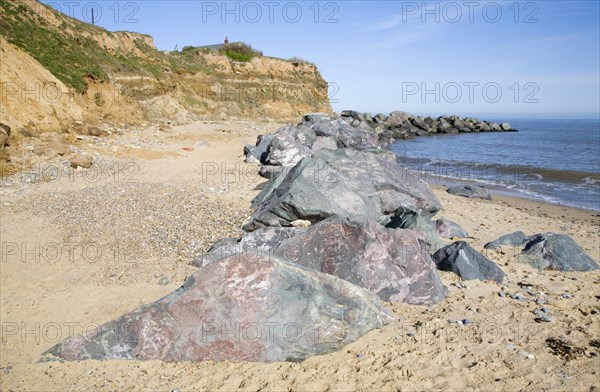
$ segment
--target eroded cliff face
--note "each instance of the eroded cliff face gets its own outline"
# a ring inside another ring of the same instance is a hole
[[[112,123],[117,125],[167,121],[186,122],[199,118],[218,119],[242,118],[272,120],[297,120],[299,115],[309,112],[331,112],[326,83],[314,65],[258,56],[246,63],[236,62],[215,51],[198,49],[184,52],[159,52],[150,36],[129,32],[111,32],[66,16],[34,0],[0,0],[0,48],[1,58],[0,77],[2,83],[0,121],[13,129],[11,140],[19,137],[19,130],[25,128],[29,134],[66,131],[74,127]],[[63,55],[66,51],[71,55],[68,60]]]
[[[197,53],[208,72],[181,73],[171,72],[166,79],[150,79],[144,76],[115,75],[113,79],[118,85],[122,97],[132,98],[139,102],[149,118],[171,118],[175,121],[185,121],[185,117],[190,117],[190,113],[204,117],[222,119],[233,118],[270,119],[280,120],[297,119],[302,115],[309,112],[332,112],[327,93],[328,87],[315,65],[304,63],[294,63],[278,59],[265,57],[256,57],[246,63],[232,61],[223,55],[208,53]],[[166,54],[166,56],[179,56],[176,54]]]

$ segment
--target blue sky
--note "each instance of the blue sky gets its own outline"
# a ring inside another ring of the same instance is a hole
[[[402,110],[418,114],[438,115],[444,114],[560,117],[600,117],[600,1],[338,1],[249,1],[233,2],[211,1],[43,1],[78,19],[88,20],[94,7],[98,24],[112,31],[123,30],[135,31],[152,35],[160,50],[172,50],[177,46],[221,43],[226,35],[233,41],[244,41],[263,51],[265,55],[284,58],[298,56],[316,63],[324,78],[331,84],[330,97],[336,111],[350,108],[362,111],[383,112]]]

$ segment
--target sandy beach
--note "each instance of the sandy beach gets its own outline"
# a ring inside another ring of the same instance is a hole
[[[517,251],[508,247],[493,251],[483,251],[483,244],[518,229],[529,235],[548,231],[569,234],[594,260],[600,261],[600,213],[498,195],[492,201],[468,199],[448,194],[441,183],[431,184],[444,209],[437,215],[457,222],[471,235],[467,242],[500,266],[507,276],[503,284],[475,281],[462,282],[454,273],[440,272],[449,292],[446,299],[431,307],[388,303],[398,321],[371,332],[337,352],[311,358],[301,363],[163,363],[156,361],[95,361],[38,363],[42,353],[67,336],[81,333],[176,290],[195,269],[190,260],[220,238],[240,235],[240,227],[250,214],[250,203],[264,179],[257,175],[258,165],[244,163],[243,145],[255,143],[257,134],[275,131],[282,123],[203,121],[186,125],[112,130],[112,136],[72,138],[71,146],[94,156],[94,166],[84,171],[64,167],[63,158],[49,153],[31,157],[38,161],[29,172],[3,180],[0,192],[2,260],[0,264],[0,311],[2,330],[0,346],[0,389],[8,391],[120,390],[185,391],[208,390],[478,390],[550,390],[597,391],[600,386],[600,273],[540,272],[517,261]],[[546,299],[555,322],[539,323],[534,320],[535,298],[541,295]],[[556,353],[546,339],[563,337],[568,344]],[[519,292],[525,300],[513,299]]]

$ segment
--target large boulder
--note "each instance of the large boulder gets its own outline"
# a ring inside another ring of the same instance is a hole
[[[154,303],[143,306],[101,326],[86,336],[78,336],[65,340],[47,351],[45,355],[59,357],[70,361],[90,359],[103,360],[112,359],[159,360],[166,362],[216,360],[272,362],[277,361],[301,361],[310,356],[332,352],[353,341],[367,332],[392,320],[390,313],[375,294],[341,279],[284,262],[272,257],[254,255],[240,258],[235,256],[228,257],[200,269],[188,279],[181,288]]]
[[[411,117],[408,113],[400,111],[395,111],[390,113],[388,120],[390,124],[391,127],[399,127],[403,124],[409,121],[410,116]]]
[[[305,231],[283,241],[274,251],[275,255],[287,261],[315,270],[333,275],[370,290],[386,301],[395,302],[404,302],[412,304],[430,304],[438,302],[445,297],[447,290],[440,279],[423,237],[411,230],[395,229],[386,228],[376,223],[358,224],[337,218],[331,218],[310,227]]]
[[[254,163],[259,162],[266,165],[292,167],[303,158],[311,155],[311,150],[317,151],[323,149],[352,148],[361,150],[379,148],[381,144],[377,132],[367,125],[365,121],[355,120],[351,117],[345,117],[356,123],[354,127],[343,118],[337,117],[332,117],[318,113],[305,115],[302,123],[295,126],[285,126],[268,135],[259,135],[256,146],[245,146],[244,151],[247,163]]]
[[[464,241],[457,241],[439,250],[432,256],[438,269],[445,271],[452,271],[465,280],[492,280],[501,283],[506,274],[494,263],[478,252]]]
[[[468,238],[469,236],[467,232],[458,224],[450,220],[444,218],[440,218],[433,222],[432,223],[435,232],[439,235],[445,238]]]
[[[403,133],[411,137],[416,136],[414,135],[420,136],[424,136],[423,133],[428,134],[427,132],[420,129],[414,126],[409,122],[407,122],[403,124],[398,128],[399,132]]]
[[[39,135],[40,144],[36,145],[35,151],[40,151],[44,154],[56,154],[62,156],[68,154],[70,151],[69,144],[65,135],[53,132],[46,132]],[[78,165],[83,167],[85,165]]]
[[[253,148],[249,146],[244,149],[246,156],[246,162],[249,163],[257,163],[255,162],[265,163],[268,155],[268,148],[275,135],[273,134],[266,135],[258,135],[256,144]]]
[[[271,142],[268,149],[268,154],[265,163],[272,166],[277,166],[290,167],[295,165],[304,158],[312,155],[311,150],[305,145],[300,143],[289,136],[276,135]]]
[[[405,302],[413,304],[433,304],[443,299],[447,291],[441,282],[423,236],[418,231],[386,228],[376,223],[358,224],[337,218],[329,218],[306,229],[274,227],[263,228],[246,234],[240,239],[228,239],[217,242],[208,252],[194,259],[193,265],[201,267],[232,255],[249,256],[260,254],[275,256],[281,260],[333,275],[373,291],[384,300],[394,302]]]
[[[451,128],[452,128],[452,125],[442,117],[438,117],[437,122],[437,132],[440,133],[449,133]]]
[[[509,245],[510,246],[520,246],[524,244],[528,241],[529,237],[521,231],[515,231],[517,232],[510,233],[502,236],[495,240],[485,244],[484,247],[486,249],[495,249],[501,246]]]
[[[305,158],[289,171],[272,179],[253,201],[253,206],[257,208],[243,228],[249,232],[265,226],[278,226],[289,227],[293,221],[300,219],[309,221],[313,224],[332,216],[347,218],[354,222],[363,223],[375,221],[386,224],[399,208],[427,215],[432,215],[441,209],[439,201],[425,182],[379,154],[368,152],[359,152],[349,149],[315,151],[313,158]]]
[[[317,137],[315,141],[312,146],[312,150],[314,151],[318,151],[324,149],[329,149],[334,150],[338,148],[337,143],[335,139],[331,137]]]
[[[492,199],[490,194],[488,190],[483,187],[474,185],[465,185],[463,186],[459,186],[449,187],[447,190],[448,193],[469,198],[476,198],[490,200]]]
[[[379,143],[377,132],[364,123],[360,123],[358,126],[354,127],[348,123],[345,119],[341,118],[319,117],[305,117],[305,122],[301,125],[309,127],[315,132],[316,136],[329,137],[336,141],[338,148],[355,148],[360,149],[378,147]]]
[[[348,117],[354,119],[352,120],[365,121],[365,115],[356,111],[350,110],[345,110],[340,113],[341,117]]]
[[[273,226],[291,227],[293,221],[300,219],[309,221],[313,224],[332,216],[347,217],[353,221],[358,222],[376,221],[380,219],[380,212],[377,205],[377,200],[371,199],[369,193],[356,193],[335,170],[322,159],[306,158],[293,168],[285,175],[280,175],[271,180],[253,201],[253,206],[257,208],[242,228],[247,231],[253,231],[262,227]]]
[[[246,162],[251,163],[259,162],[263,164],[286,166],[292,166],[299,161],[302,157],[310,155],[310,149],[316,138],[314,131],[309,127],[301,124],[297,126],[286,126],[279,128],[276,132],[266,135],[259,135],[255,147],[247,146],[243,149],[246,156]]]
[[[532,265],[540,271],[546,269],[561,271],[591,271],[599,268],[597,263],[568,235],[551,233],[541,233],[530,237],[521,255],[520,260]]]
[[[502,130],[502,129],[499,124],[495,123],[488,123],[490,128],[492,132],[501,132]]]
[[[255,254],[272,255],[282,242],[295,236],[305,231],[304,229],[293,227],[265,227],[253,232],[247,233],[239,239],[227,238],[217,242],[206,252],[194,258],[192,265],[199,267],[207,265],[226,257],[237,255],[241,256]]]
[[[419,117],[415,117],[410,120],[410,121],[412,125],[418,128],[424,132],[417,134],[420,136],[425,136],[429,135],[429,131],[430,131],[429,125],[425,122],[423,118]]]
[[[475,128],[477,130],[480,132],[488,132],[492,131],[492,128],[486,123],[482,121],[476,123]]]

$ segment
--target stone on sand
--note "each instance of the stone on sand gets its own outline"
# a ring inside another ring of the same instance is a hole
[[[530,237],[521,255],[520,260],[533,266],[541,271],[547,269],[561,271],[588,271],[597,270],[600,266],[569,236],[564,234],[548,233],[541,233]]]
[[[106,323],[84,337],[79,335],[63,341],[44,353],[49,360],[54,356],[70,361],[93,359],[97,360],[120,359],[175,361],[254,361],[258,362],[301,361],[311,356],[333,352],[371,330],[390,322],[393,318],[376,295],[362,288],[332,276],[293,265],[268,256],[257,255],[251,258],[231,256],[202,268],[189,278],[181,288],[151,304],[144,305],[112,321]]]
[[[433,258],[438,269],[445,271],[451,271],[455,273],[465,280],[492,280],[501,283],[505,276],[504,272],[493,262],[482,255],[464,241],[457,241],[441,249],[434,254]]]
[[[465,185],[461,186],[448,187],[447,192],[454,195],[461,196],[469,198],[476,198],[488,200],[492,199],[490,194],[488,190],[483,187],[474,185]]]
[[[503,245],[518,246],[525,244],[529,238],[526,234],[521,231],[515,231],[515,232],[504,235],[495,240],[485,244],[484,247],[486,249],[495,249]]]

